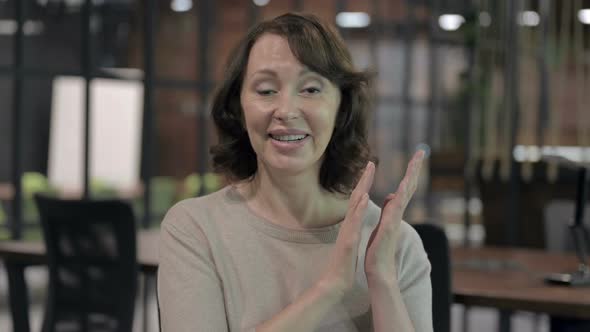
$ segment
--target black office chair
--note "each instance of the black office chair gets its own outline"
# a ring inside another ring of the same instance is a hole
[[[411,226],[413,226],[421,238],[426,252],[429,258],[431,264],[432,302],[433,321],[434,331],[439,332],[449,332],[451,327],[451,308],[452,300],[451,277],[451,270],[450,254],[448,240],[444,231],[438,226],[431,224],[416,224]]]
[[[114,200],[102,201],[75,200],[63,200],[36,195],[35,198],[40,215],[48,258],[49,272],[49,289],[42,332],[87,331],[107,331],[128,332],[132,330],[138,273],[135,220],[131,207],[126,203]]]

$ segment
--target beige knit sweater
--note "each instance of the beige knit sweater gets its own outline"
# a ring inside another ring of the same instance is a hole
[[[167,214],[162,224],[158,286],[162,331],[167,332],[204,331],[254,331],[254,327],[274,316],[316,282],[326,265],[337,237],[340,225],[302,231],[283,228],[254,214],[233,186],[229,186],[208,196],[185,200],[175,205]],[[403,221],[396,254],[398,278],[403,298],[417,332],[432,332],[430,265],[420,239],[411,226]],[[366,243],[380,216],[380,208],[371,202],[364,219],[356,285],[342,301],[324,319],[316,331],[373,331],[367,283],[363,268]]]

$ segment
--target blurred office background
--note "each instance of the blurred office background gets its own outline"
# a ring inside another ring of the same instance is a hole
[[[232,47],[254,23],[291,11],[310,12],[337,26],[348,45],[357,66],[376,72],[375,101],[370,132],[370,142],[380,161],[372,196],[376,203],[397,187],[412,152],[421,147],[430,153],[420,186],[405,218],[411,223],[434,222],[444,227],[453,245],[506,245],[561,250],[563,233],[547,232],[549,225],[567,222],[573,211],[577,173],[543,158],[545,152],[557,152],[575,159],[590,162],[590,0],[326,0],[0,0],[0,239],[40,240],[41,232],[32,194],[45,191],[65,197],[122,198],[133,201],[139,228],[157,228],[166,210],[180,199],[207,194],[222,187],[225,182],[211,171],[208,148],[217,139],[208,115],[212,92],[223,77],[224,65]],[[523,318],[523,330],[543,330],[543,318]],[[473,314],[483,325],[496,323],[483,312]],[[0,322],[0,331],[10,326],[6,312]],[[29,277],[43,283],[43,270]],[[5,281],[0,281],[2,299],[7,291]],[[457,332],[463,322],[456,320],[452,323]],[[0,300],[1,310],[8,311],[6,301]]]

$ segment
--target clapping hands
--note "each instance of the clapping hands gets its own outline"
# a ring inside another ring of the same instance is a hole
[[[368,242],[364,264],[365,272],[370,285],[374,282],[396,281],[396,273],[395,252],[400,223],[405,210],[417,187],[418,179],[425,151],[417,151],[409,164],[405,175],[396,192],[389,194],[383,204],[379,223],[372,233]],[[357,269],[358,248],[360,242],[363,219],[368,203],[370,189],[373,183],[375,171],[375,164],[369,162],[350,197],[348,211],[341,227],[329,265],[322,277],[322,282],[342,295],[353,286]]]

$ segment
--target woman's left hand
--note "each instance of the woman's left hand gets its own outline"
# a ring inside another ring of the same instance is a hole
[[[365,272],[370,286],[374,283],[382,284],[384,283],[388,284],[397,280],[397,275],[395,257],[399,227],[405,210],[417,187],[418,179],[422,162],[424,158],[424,151],[421,150],[415,153],[407,168],[406,173],[396,192],[388,195],[385,200],[379,223],[371,235],[367,245],[365,260]]]

